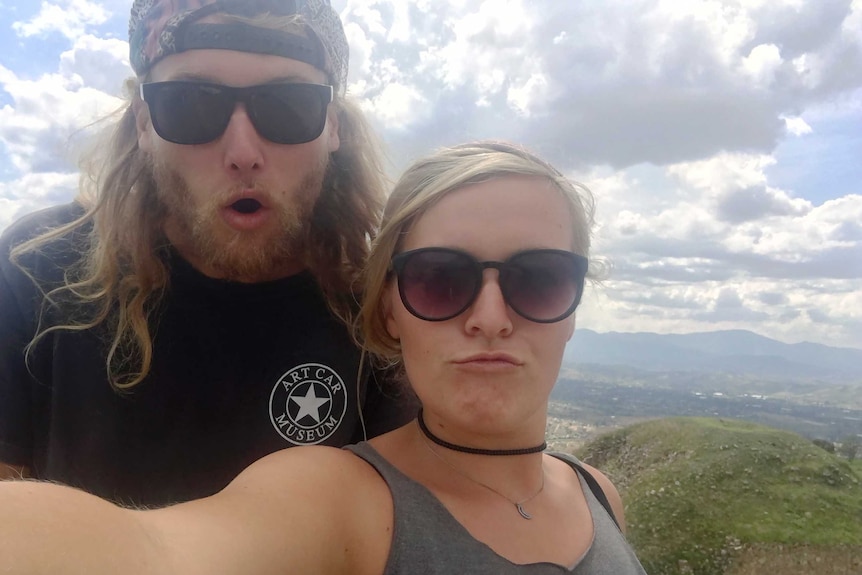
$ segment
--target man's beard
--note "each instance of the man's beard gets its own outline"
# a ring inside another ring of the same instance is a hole
[[[173,240],[191,250],[195,258],[220,278],[251,283],[279,277],[277,269],[284,268],[295,269],[297,263],[303,264],[309,246],[309,231],[314,207],[324,182],[329,158],[325,157],[314,169],[307,173],[294,189],[274,194],[262,189],[266,197],[268,208],[274,211],[275,222],[259,230],[242,231],[229,228],[223,221],[220,212],[224,205],[225,195],[214,191],[212,197],[200,203],[196,201],[186,181],[174,170],[160,163],[153,163],[153,175],[159,200],[172,222]],[[283,198],[289,198],[290,204],[285,204]],[[236,192],[235,188],[226,192]]]

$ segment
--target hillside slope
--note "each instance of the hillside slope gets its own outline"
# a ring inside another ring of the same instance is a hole
[[[795,434],[736,420],[700,418],[670,418],[634,425],[603,436],[580,449],[577,456],[608,473],[619,489],[625,502],[629,537],[650,575],[688,574],[709,575],[780,572],[798,574],[862,574],[862,474],[844,461]]]

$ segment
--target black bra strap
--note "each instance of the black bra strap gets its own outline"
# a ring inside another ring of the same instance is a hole
[[[566,459],[565,461],[578,470],[582,475],[593,494],[614,522],[618,529],[620,528],[618,521],[604,492],[594,477],[581,465],[570,459]]]

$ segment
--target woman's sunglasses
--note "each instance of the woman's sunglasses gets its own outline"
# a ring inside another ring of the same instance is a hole
[[[277,144],[299,144],[313,141],[320,136],[325,125],[327,108],[333,97],[333,87],[326,85],[299,83],[268,84],[245,87],[233,87],[197,81],[168,81],[141,84],[141,97],[148,105],[153,126],[158,135],[169,142],[186,145],[203,144],[217,140],[226,130],[237,103],[243,103],[251,121],[260,136]]]
[[[473,304],[482,288],[484,268],[493,268],[499,271],[499,284],[504,300],[516,313],[533,322],[550,323],[560,321],[573,313],[580,300],[589,261],[583,256],[563,250],[541,249],[520,252],[503,261],[480,261],[465,252],[448,248],[430,247],[403,252],[392,257],[391,266],[397,277],[400,297],[407,310],[416,317],[429,321],[444,321],[460,315]]]

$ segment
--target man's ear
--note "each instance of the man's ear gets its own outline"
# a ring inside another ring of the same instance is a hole
[[[152,153],[153,144],[152,140],[153,136],[153,129],[150,120],[149,109],[146,103],[139,97],[135,97],[131,103],[132,111],[135,117],[135,123],[137,131],[138,141],[138,145],[141,150],[148,153]]]

